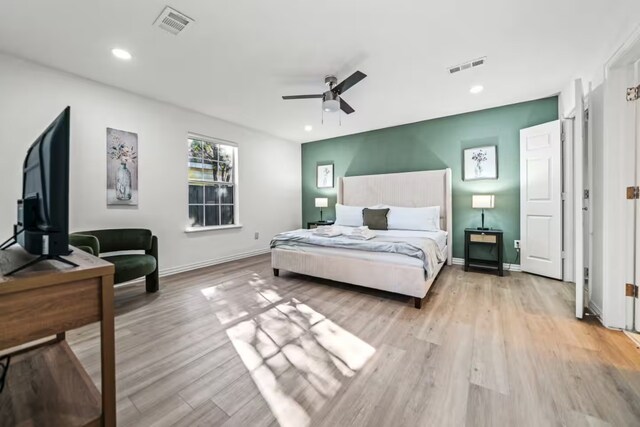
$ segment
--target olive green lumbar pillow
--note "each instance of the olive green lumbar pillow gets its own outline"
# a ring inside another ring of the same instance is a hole
[[[364,226],[368,226],[372,230],[387,230],[388,228],[387,217],[389,210],[388,208],[382,209],[374,209],[365,208],[363,211],[363,222]]]

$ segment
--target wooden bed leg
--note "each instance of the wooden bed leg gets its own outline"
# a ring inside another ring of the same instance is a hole
[[[421,309],[422,307],[422,303],[423,299],[422,298],[414,297],[414,305],[416,309]]]
[[[273,268],[273,273],[275,277],[278,277],[279,275],[279,269],[275,268]]]

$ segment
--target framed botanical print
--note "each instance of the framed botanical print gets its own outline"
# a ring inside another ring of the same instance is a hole
[[[138,205],[138,135],[135,133],[110,128],[106,128],[106,134],[107,174],[107,205],[127,205],[134,206]]]
[[[483,146],[464,150],[463,158],[464,162],[464,174],[463,179],[466,181],[473,180],[494,179],[498,179],[497,158],[497,146]]]
[[[317,188],[334,188],[334,166],[331,162],[331,164],[325,164],[317,165],[317,172],[316,176],[317,184]]]

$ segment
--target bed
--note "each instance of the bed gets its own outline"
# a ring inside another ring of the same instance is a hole
[[[432,237],[426,236],[436,242],[442,262],[436,263],[427,275],[423,262],[399,253],[388,253],[370,252],[346,248],[303,246],[284,244],[273,247],[271,253],[273,272],[277,276],[281,270],[397,293],[413,297],[416,308],[421,308],[423,300],[445,264],[451,265],[452,257],[452,213],[451,190],[451,169],[440,170],[347,177],[338,178],[338,203],[353,206],[368,206],[385,205],[405,207],[417,207],[440,206],[440,223],[441,233],[435,233]],[[402,234],[397,231],[388,230],[377,234],[391,236]]]

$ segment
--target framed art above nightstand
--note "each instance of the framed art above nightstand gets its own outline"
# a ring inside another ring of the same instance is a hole
[[[465,181],[489,179],[498,179],[498,174],[497,151],[497,146],[483,146],[485,147],[480,147],[465,149],[463,153],[463,180]]]
[[[316,171],[316,184],[317,188],[334,188],[334,166],[332,162],[327,164],[318,164]]]

